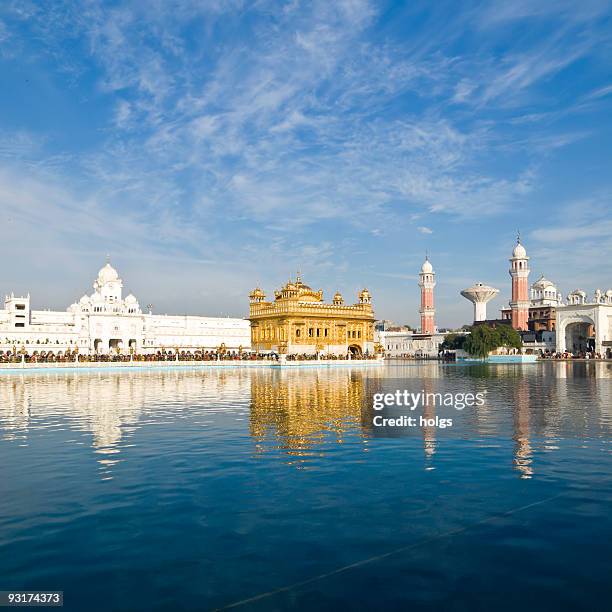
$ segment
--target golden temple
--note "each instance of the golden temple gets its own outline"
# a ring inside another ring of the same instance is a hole
[[[252,349],[259,351],[272,351],[282,354],[314,354],[357,357],[374,353],[374,315],[370,294],[366,288],[359,292],[357,304],[345,304],[342,295],[337,292],[334,296],[332,303],[324,303],[322,290],[315,290],[303,283],[298,273],[295,281],[289,280],[281,289],[274,292],[274,301],[266,301],[266,294],[258,286],[249,294]]]

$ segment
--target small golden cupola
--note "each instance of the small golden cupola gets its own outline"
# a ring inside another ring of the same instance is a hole
[[[337,306],[343,305],[344,304],[344,300],[340,292],[336,292],[333,298],[333,304]]]
[[[358,294],[360,304],[371,304],[371,295],[366,287]]]
[[[263,302],[265,299],[265,294],[261,288],[257,287],[250,293],[249,298],[252,303],[256,303]]]

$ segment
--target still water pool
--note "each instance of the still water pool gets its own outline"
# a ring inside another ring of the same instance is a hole
[[[197,610],[234,606],[246,610],[321,609],[590,609],[606,605],[612,595],[612,363],[552,363],[521,365],[469,366],[408,363],[364,368],[274,370],[260,369],[0,374],[0,589],[62,590],[67,610]],[[372,426],[372,394],[399,389],[437,393],[486,393],[484,405],[454,410],[452,427],[376,428]]]

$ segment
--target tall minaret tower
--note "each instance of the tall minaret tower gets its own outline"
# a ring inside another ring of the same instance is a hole
[[[512,326],[514,329],[524,331],[528,330],[529,305],[529,295],[528,278],[530,270],[528,264],[529,258],[524,247],[520,242],[520,235],[517,235],[517,243],[510,259],[510,268],[509,272],[512,279],[512,297],[510,302]]]
[[[421,304],[420,309],[421,333],[426,334],[435,334],[435,327],[434,318],[435,314],[433,290],[436,284],[435,277],[435,273],[427,255],[419,274],[419,285],[421,289]]]

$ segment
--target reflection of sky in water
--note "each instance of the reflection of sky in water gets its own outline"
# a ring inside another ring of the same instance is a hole
[[[610,532],[606,501],[610,499],[610,434],[612,427],[612,363],[552,363],[522,366],[440,365],[433,363],[364,368],[274,370],[260,369],[10,374],[0,378],[0,450],[5,478],[0,480],[0,534],[0,574],[12,577],[11,589],[54,576],[78,597],[104,587],[92,585],[101,572],[133,607],[126,585],[108,577],[111,567],[128,573],[143,565],[153,572],[171,564],[164,580],[214,606],[365,558],[405,542],[478,524],[494,513],[527,506],[532,526],[519,537],[499,534],[495,555],[509,555],[543,546],[541,530],[553,525],[556,541],[546,541],[548,563],[576,541],[589,542],[588,553],[597,558],[597,542]],[[415,412],[430,418],[453,417],[453,428],[372,428],[372,395],[399,389],[437,393],[486,393],[485,405],[458,410],[429,407]],[[447,588],[430,576],[450,577],[440,555],[421,560],[432,573],[425,581],[437,595]],[[482,542],[472,540],[461,551],[473,572],[493,571],[474,555]],[[403,573],[409,560],[402,558],[373,566],[362,575],[368,582],[380,570]],[[100,558],[98,570],[85,570],[92,547]],[[327,587],[340,596],[347,584],[337,577]],[[165,587],[150,583],[151,597],[158,597]],[[290,601],[279,595],[274,605],[287,607]],[[371,594],[360,592],[365,602]]]

